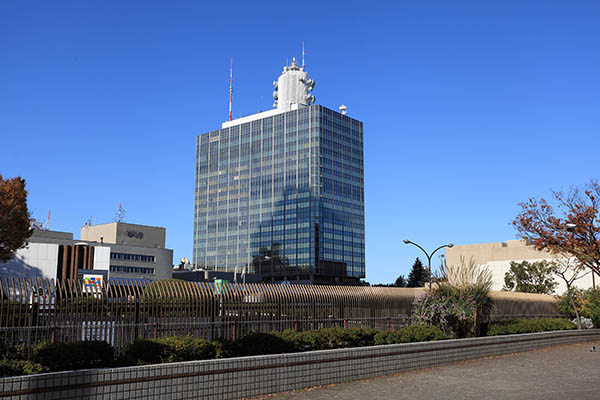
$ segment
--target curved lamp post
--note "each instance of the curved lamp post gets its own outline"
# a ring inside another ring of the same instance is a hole
[[[428,261],[428,270],[430,275],[430,279],[432,278],[431,267],[431,259],[436,252],[441,249],[446,247],[451,248],[454,246],[452,243],[446,244],[438,247],[429,254],[425,249],[416,243],[411,241],[407,239],[405,239],[402,241],[406,244],[411,244],[421,249],[426,256]],[[430,287],[431,285],[431,279],[430,281]]]

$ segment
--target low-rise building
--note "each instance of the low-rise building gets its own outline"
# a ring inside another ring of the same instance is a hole
[[[81,228],[81,240],[73,240],[73,233],[35,229],[26,247],[16,251],[12,259],[5,263],[0,263],[0,276],[7,276],[31,278],[66,279],[74,279],[85,274],[101,275],[108,279],[117,278],[145,279],[152,280],[172,278],[172,264],[173,250],[165,248],[166,230],[164,228],[116,222],[93,226],[87,225]]]
[[[524,240],[511,240],[504,242],[463,245],[455,245],[451,248],[446,248],[446,264],[453,266],[460,266],[463,262],[468,263],[472,258],[476,265],[485,266],[491,272],[493,280],[492,290],[501,290],[504,286],[504,278],[506,273],[510,268],[510,262],[520,262],[524,261],[533,262],[545,260],[562,263],[565,259],[546,251],[536,250],[533,245]],[[583,276],[575,281],[575,285],[580,288],[585,289],[595,286],[594,278],[591,272],[584,271]],[[557,276],[555,279],[558,284],[555,292],[559,294],[566,292],[566,285],[564,281]],[[569,270],[566,275],[571,277],[573,272]],[[571,265],[574,265],[574,260],[570,259]]]
[[[165,248],[166,242],[166,228],[118,222],[98,225],[87,225],[81,228],[81,241],[99,243],[103,246],[110,247],[110,277],[117,278],[143,278],[152,280],[172,278],[173,270],[172,266],[173,258],[173,250]]]

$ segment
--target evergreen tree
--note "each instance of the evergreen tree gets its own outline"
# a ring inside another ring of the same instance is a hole
[[[425,283],[429,281],[429,274],[428,272],[419,258],[416,259],[408,276],[406,287],[424,287]]]
[[[400,275],[396,280],[394,284],[392,285],[395,287],[406,287],[407,285],[407,281],[403,275]]]

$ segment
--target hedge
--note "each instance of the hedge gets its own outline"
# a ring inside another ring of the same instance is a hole
[[[41,342],[34,346],[31,361],[42,365],[52,372],[58,371],[105,367],[113,365],[114,361],[114,348],[104,341],[80,341],[78,342],[57,343]]]
[[[251,333],[235,342],[223,339],[216,340],[211,342],[190,336],[182,337],[166,337],[158,339],[138,339],[126,348],[122,356],[115,360],[113,348],[105,342],[91,341],[64,343],[53,343],[43,342],[34,346],[31,360],[24,359],[22,348],[0,345],[0,376],[30,374],[44,372],[116,366],[153,364],[255,355],[285,353],[402,343],[421,342],[445,339],[450,338],[438,328],[430,325],[413,324],[396,331],[379,331],[372,329],[350,328],[352,329],[330,328],[300,332],[288,330],[282,332],[260,333]],[[577,325],[565,319],[542,319],[538,320],[514,319],[489,324],[488,336],[508,334],[538,332],[556,330],[575,329]]]
[[[154,364],[197,360],[212,359],[216,358],[217,352],[217,347],[216,343],[189,336],[182,337],[165,337],[158,339],[138,339],[128,346],[122,358],[118,360],[118,364],[129,365],[137,365]]]
[[[571,330],[577,328],[576,324],[566,319],[557,318],[555,319],[513,319],[491,323],[488,329],[487,335],[492,336],[512,334],[528,333],[561,330]]]

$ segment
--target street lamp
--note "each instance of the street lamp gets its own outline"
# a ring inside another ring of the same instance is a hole
[[[441,249],[446,247],[451,248],[455,245],[451,243],[440,246],[434,250],[430,254],[421,246],[416,243],[411,241],[407,239],[405,239],[402,241],[406,244],[411,244],[417,247],[422,250],[425,254],[427,258],[428,262],[428,268],[430,279],[432,278],[431,265],[431,259],[436,252]],[[430,288],[431,286],[431,280],[430,282]]]

